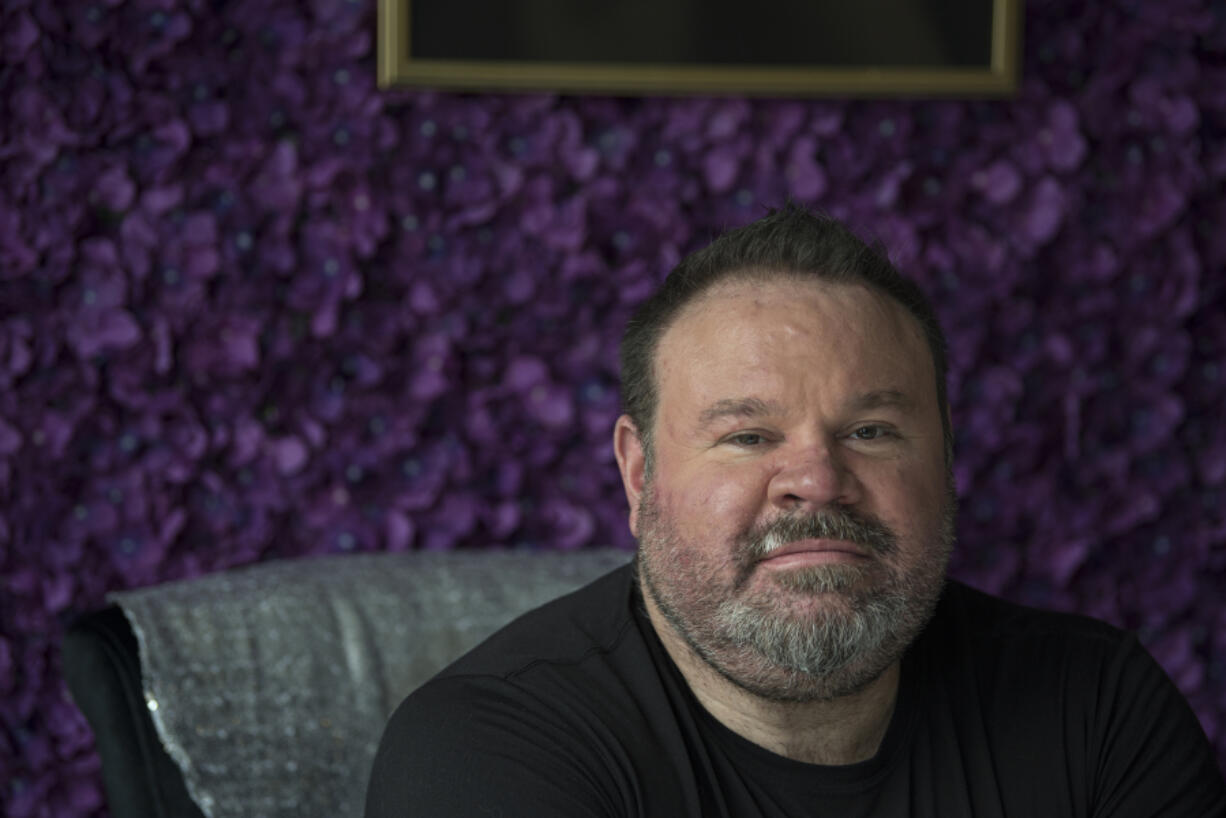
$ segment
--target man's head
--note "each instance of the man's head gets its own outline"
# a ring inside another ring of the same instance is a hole
[[[615,448],[631,507],[631,526],[640,542],[639,569],[646,597],[696,654],[739,687],[773,700],[808,700],[838,697],[862,688],[896,660],[926,622],[941,588],[953,534],[954,500],[947,450],[948,426],[934,349],[941,350],[940,329],[923,325],[912,302],[899,302],[897,290],[928,308],[912,285],[878,285],[893,269],[837,224],[791,209],[728,236],[685,261],[672,275],[696,277],[662,289],[674,300],[639,312],[660,326],[630,328],[652,336],[644,365],[650,396],[637,395],[643,420],[633,418],[632,396],[615,434]]]

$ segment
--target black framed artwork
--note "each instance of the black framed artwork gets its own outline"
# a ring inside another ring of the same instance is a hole
[[[1021,42],[1021,0],[693,0],[379,0],[379,85],[486,91],[551,91],[652,95],[717,94],[797,96],[1006,96],[1017,88]]]

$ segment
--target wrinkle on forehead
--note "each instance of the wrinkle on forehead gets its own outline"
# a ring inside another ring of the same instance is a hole
[[[730,386],[730,377],[745,387],[743,393],[681,396],[700,400],[780,396],[797,385],[797,376],[806,381],[804,365],[811,364],[836,392],[902,391],[912,400],[923,401],[930,390],[935,404],[934,365],[921,328],[905,309],[887,296],[865,286],[782,277],[764,280],[737,280],[720,284],[684,310],[662,338],[656,355],[663,401],[672,386],[690,392],[708,384]],[[851,361],[855,366],[832,366],[836,361]],[[795,363],[796,367],[780,369],[780,361]]]

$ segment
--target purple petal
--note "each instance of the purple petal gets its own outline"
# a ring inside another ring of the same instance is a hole
[[[1023,216],[1020,228],[1022,233],[1034,247],[1041,246],[1051,240],[1062,224],[1065,206],[1065,198],[1059,182],[1049,177],[1044,177],[1037,185],[1032,195],[1029,207]]]
[[[188,115],[193,131],[199,136],[212,136],[223,132],[229,124],[229,108],[223,101],[215,100],[193,105]]]
[[[785,174],[792,195],[803,201],[813,201],[819,199],[825,193],[827,186],[827,176],[825,171],[815,158],[816,150],[816,140],[806,137],[797,140],[793,145],[788,163],[785,168]]]
[[[0,418],[0,456],[6,456],[14,454],[21,448],[23,441],[23,437],[18,429],[7,422],[4,418]]]
[[[1048,165],[1059,171],[1070,171],[1079,166],[1087,151],[1086,142],[1080,131],[1079,120],[1076,108],[1066,100],[1060,100],[1053,104],[1048,113],[1048,127],[1042,130],[1039,135],[1040,142],[1046,146]]]
[[[15,64],[24,60],[28,52],[39,39],[40,32],[33,19],[24,11],[17,15],[15,20],[11,19],[7,23],[3,41],[5,61],[11,64]]]
[[[308,449],[302,441],[295,436],[289,436],[271,441],[274,462],[282,475],[291,475],[300,471],[307,461],[308,457]]]
[[[233,434],[231,462],[237,467],[246,464],[257,454],[265,439],[264,429],[262,425],[250,418],[242,417],[236,421]]]
[[[714,193],[722,193],[730,190],[735,181],[739,168],[739,159],[735,152],[728,146],[720,146],[708,153],[703,162],[704,178],[709,189]]]
[[[180,120],[171,120],[154,129],[153,134],[156,140],[170,149],[171,153],[177,156],[183,153],[191,143],[191,135],[188,126]]]
[[[529,356],[519,356],[511,360],[504,373],[502,383],[507,387],[517,392],[524,392],[539,384],[548,380],[548,370],[546,366],[540,359]]]
[[[293,143],[283,141],[278,143],[253,181],[250,188],[253,199],[261,206],[271,210],[291,210],[296,206],[303,185],[297,175],[297,151]]]
[[[235,319],[228,322],[220,332],[220,338],[222,353],[226,360],[234,367],[240,369],[254,369],[259,366],[260,354],[258,335],[261,327],[254,319]]]
[[[527,396],[528,410],[542,425],[554,428],[563,428],[569,426],[573,420],[574,408],[570,390],[564,386],[549,384],[538,384],[530,389]]]
[[[103,311],[87,311],[68,327],[67,334],[69,342],[81,358],[90,358],[102,352],[121,350],[134,346],[141,339],[141,330],[134,318],[127,311],[120,309],[112,309]]]
[[[415,533],[415,525],[409,516],[397,510],[387,511],[385,531],[387,551],[403,551],[411,547]]]
[[[135,198],[136,190],[135,186],[123,168],[112,168],[100,176],[95,187],[99,202],[112,211],[125,211],[130,207]]]
[[[150,188],[144,191],[141,197],[140,207],[154,215],[160,215],[179,205],[183,198],[183,189],[179,184],[165,187]]]
[[[986,168],[974,174],[972,178],[972,185],[981,192],[987,200],[996,204],[1006,203],[1014,199],[1022,187],[1023,180],[1021,175],[1013,164],[1005,160],[1000,160],[993,163]]]

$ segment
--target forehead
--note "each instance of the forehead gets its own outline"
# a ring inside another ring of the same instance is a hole
[[[866,286],[776,277],[764,281],[740,280],[723,283],[685,307],[663,336],[655,357],[662,404],[678,397],[701,401],[725,398],[728,392],[785,394],[818,386],[824,391],[895,389],[908,391],[917,400],[935,396],[935,369],[919,323],[896,301]]]

